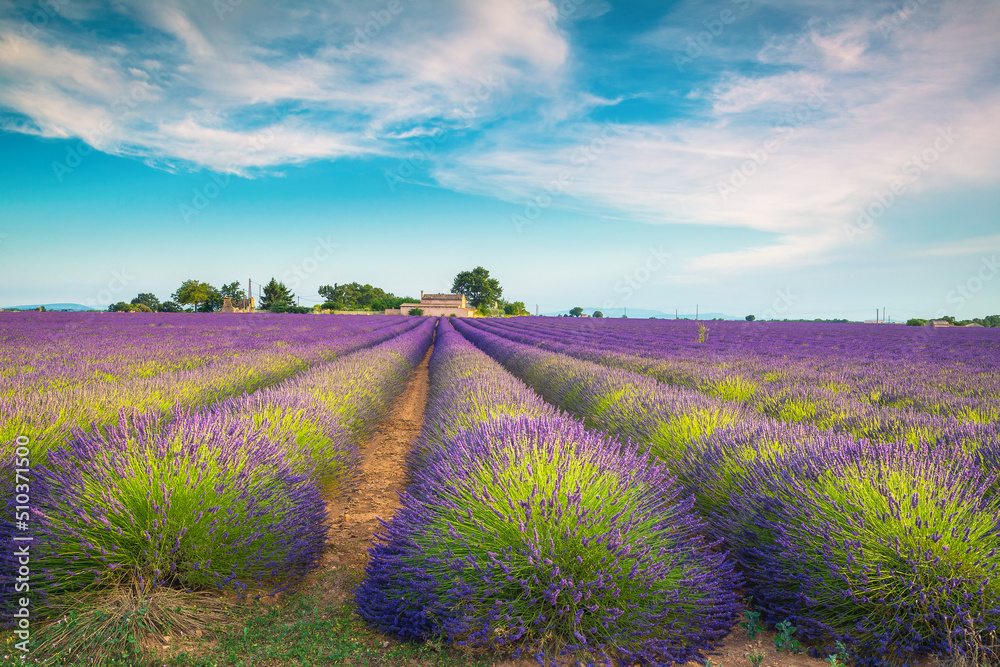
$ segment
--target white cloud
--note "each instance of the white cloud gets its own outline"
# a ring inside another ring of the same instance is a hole
[[[730,78],[718,84],[709,96],[715,113],[720,114],[742,113],[754,109],[801,104],[814,95],[825,95],[824,91],[829,79],[819,74],[805,71],[792,71],[773,76],[756,78],[743,76]]]
[[[752,228],[776,234],[774,244],[731,252],[711,252],[694,259],[684,271],[713,276],[826,262],[853,246],[844,227],[897,180],[905,185],[905,195],[971,181],[996,182],[1000,176],[1000,139],[995,120],[1000,114],[1000,95],[995,74],[1000,55],[995,36],[1000,25],[1000,5],[949,3],[934,13],[912,17],[885,37],[872,19],[859,18],[836,25],[808,23],[802,33],[770,38],[760,57],[769,66],[760,74],[724,75],[702,93],[713,110],[701,118],[625,124],[602,153],[578,169],[573,157],[601,131],[597,124],[577,125],[555,137],[533,134],[522,127],[504,127],[465,154],[449,156],[437,173],[446,186],[471,192],[492,193],[520,203],[543,194],[561,169],[571,173],[569,182],[558,204],[651,222]],[[861,244],[880,238],[875,229],[862,237]],[[955,137],[949,144],[940,140],[941,132]]]
[[[0,22],[0,105],[30,119],[33,125],[7,119],[6,126],[54,137],[80,137],[105,150],[136,154],[170,163],[180,160],[219,170],[243,172],[248,167],[279,165],[306,160],[388,152],[401,141],[449,127],[467,127],[495,114],[513,88],[546,95],[559,79],[569,48],[555,18],[558,12],[548,0],[508,0],[486,3],[465,0],[419,3],[396,0],[279,5],[251,0],[223,5],[233,11],[217,12],[215,4],[188,0],[126,0],[114,6],[119,20],[132,22],[141,34],[105,44],[54,20],[25,38],[14,21]],[[266,150],[241,150],[267,127],[248,126],[245,115],[259,116],[263,106],[283,115],[290,108],[289,119],[273,130],[279,135]],[[138,85],[143,99],[132,100]]]

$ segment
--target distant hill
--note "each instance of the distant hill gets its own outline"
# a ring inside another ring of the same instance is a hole
[[[666,319],[675,319],[675,314],[657,310],[633,308],[627,308],[627,317],[637,319],[646,319],[652,317]],[[592,307],[584,307],[584,314],[591,315],[598,310],[607,318],[619,318],[626,314],[626,308],[612,308],[608,309]],[[744,318],[731,316],[721,313],[708,312],[698,314],[698,320],[709,320],[719,318],[726,320],[738,320]],[[547,316],[570,315],[568,310],[544,313],[542,314]],[[695,313],[677,315],[681,319],[695,319]]]
[[[49,304],[19,305],[20,306],[7,306],[6,309],[23,310],[35,310],[41,306],[48,310],[88,311],[91,311],[95,309],[76,303],[51,303]]]

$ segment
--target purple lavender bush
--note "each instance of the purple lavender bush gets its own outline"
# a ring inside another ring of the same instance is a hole
[[[738,421],[746,415],[745,411],[692,391],[663,385],[650,378],[623,369],[611,368],[511,341],[487,331],[484,325],[458,322],[458,331],[483,351],[498,361],[515,376],[536,390],[547,400],[583,420],[590,427],[610,432],[633,441],[646,443],[663,459],[669,461],[685,451],[694,442],[720,428]]]
[[[3,552],[0,556],[0,627],[7,627],[11,622],[14,605],[17,596],[14,588],[17,564],[14,551],[12,538],[15,536],[13,519],[14,509],[13,495],[10,488],[0,487],[5,494],[4,498],[0,505],[0,544],[3,548]]]
[[[988,329],[941,331],[900,327],[873,327],[855,324],[755,323],[714,322],[708,344],[695,342],[696,323],[643,320],[577,320],[573,318],[512,318],[505,320],[475,320],[471,326],[519,343],[646,375],[663,383],[691,389],[737,404],[749,406],[771,418],[793,422],[808,421],[823,428],[838,428],[869,439],[887,441],[903,438],[913,441],[950,434],[956,423],[980,425],[996,421],[1000,411],[1000,376],[996,372],[1000,351],[1000,338]]]
[[[294,471],[307,473],[320,483],[328,496],[337,496],[352,488],[358,461],[358,444],[387,412],[394,398],[403,391],[412,372],[426,354],[433,336],[434,322],[428,319],[407,331],[375,346],[317,366],[274,387],[226,400],[212,407],[213,416],[224,422],[232,420],[250,422],[275,441],[288,442],[286,464]]]
[[[408,457],[411,470],[418,470],[423,467],[427,456],[436,454],[469,429],[500,416],[566,416],[505,370],[494,360],[482,352],[457,332],[449,320],[443,318],[437,328],[434,353],[429,364],[431,385],[421,435]]]
[[[307,393],[281,388],[272,388],[225,401],[212,408],[209,415],[220,424],[232,424],[239,428],[245,428],[249,425],[271,441],[285,444],[285,465],[294,472],[308,475],[322,485],[327,493],[334,496],[350,488],[357,469],[359,456],[356,442],[350,436],[349,429],[314,396]]]
[[[415,458],[412,487],[371,551],[366,576],[355,595],[359,615],[379,629],[413,641],[443,636],[448,642],[534,655],[543,665],[569,652],[588,662],[666,665],[698,657],[728,633],[741,609],[735,593],[740,581],[727,557],[701,536],[703,527],[664,466],[607,436],[589,432],[578,422],[554,416],[509,416],[517,407],[554,413],[443,322],[432,362],[432,397],[419,456]],[[473,425],[459,432],[434,423],[453,418]]]
[[[960,444],[949,445],[874,444],[831,435],[827,442],[815,441],[798,446],[789,441],[781,451],[764,444],[761,455],[733,456],[733,450],[754,446],[737,438],[706,448],[704,463],[706,489],[724,480],[730,494],[729,504],[718,503],[707,519],[726,540],[745,575],[748,592],[771,624],[789,619],[805,638],[847,644],[855,664],[864,667],[913,665],[926,655],[970,655],[996,660],[995,635],[1000,618],[1000,547],[998,477]],[[738,458],[743,462],[720,476],[717,471]]]
[[[278,587],[308,572],[317,562],[326,541],[325,502],[320,489],[308,475],[291,470],[286,463],[286,443],[277,442],[249,424],[231,421],[222,425],[208,414],[180,413],[165,421],[148,414],[122,417],[118,424],[89,433],[75,431],[64,447],[51,451],[47,463],[35,472],[45,495],[36,498],[35,524],[39,527],[42,554],[38,563],[50,595],[125,584],[145,594],[163,586],[183,589],[230,588],[242,594],[252,581]]]

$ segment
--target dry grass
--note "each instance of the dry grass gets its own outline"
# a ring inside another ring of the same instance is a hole
[[[52,664],[78,663],[89,664],[113,664],[123,659],[139,657],[150,644],[161,644],[175,634],[195,634],[226,619],[225,609],[218,595],[160,587],[151,592],[126,584],[108,590],[82,593],[66,597],[54,606],[54,616],[58,619],[45,627],[38,635],[34,656]]]

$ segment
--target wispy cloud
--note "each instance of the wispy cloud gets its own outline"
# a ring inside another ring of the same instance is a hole
[[[1000,5],[987,0],[923,0],[901,7],[891,1],[733,0],[676,3],[665,16],[642,17],[591,73],[601,20],[619,26],[626,11],[602,0],[386,0],[266,3],[262,0],[203,2],[199,0],[79,0],[63,3],[40,30],[24,31],[29,0],[0,0],[0,93],[0,128],[50,137],[79,138],[102,150],[173,168],[198,167],[247,175],[293,163],[361,156],[402,155],[423,138],[449,136],[427,159],[429,174],[440,186],[524,204],[570,171],[553,205],[618,219],[726,230],[745,227],[770,235],[771,241],[729,252],[705,251],[677,270],[692,280],[823,263],[853,250],[843,228],[920,159],[928,164],[906,182],[906,195],[1000,180],[1000,43]],[[701,39],[699,55],[680,71],[673,58]],[[927,161],[926,157],[943,130],[955,140]],[[880,230],[870,230],[860,243],[878,243]]]
[[[751,270],[792,268],[831,260],[849,241],[843,230],[873,198],[905,175],[905,170],[930,149],[933,159],[917,180],[907,179],[907,193],[951,186],[957,182],[995,182],[1000,176],[1000,137],[994,120],[1000,112],[1000,95],[996,75],[1000,52],[994,36],[1000,25],[1000,7],[992,4],[949,2],[931,9],[888,34],[866,15],[838,22],[802,20],[800,29],[767,36],[753,63],[737,76],[723,71],[697,88],[694,95],[709,105],[704,112],[654,123],[633,121],[621,124],[618,137],[568,188],[572,205],[654,223],[747,227],[776,234],[774,244],[700,256],[690,262],[684,272],[720,277]],[[543,136],[522,125],[497,127],[470,151],[445,157],[437,177],[450,188],[500,195],[515,202],[533,195],[563,166],[571,163],[574,148],[599,132],[597,123],[577,123]],[[956,138],[944,152],[932,150],[942,131]]]
[[[80,137],[105,150],[230,171],[317,159],[389,152],[401,140],[449,127],[467,127],[498,112],[510,91],[543,93],[558,78],[569,49],[556,19],[559,10],[545,0],[524,0],[482,3],[455,0],[433,3],[394,1],[274,4],[250,0],[228,4],[222,13],[211,3],[177,0],[152,3],[129,0],[101,7],[76,20],[51,20],[44,30],[21,35],[18,19],[0,19],[0,104],[32,122],[7,121],[6,127],[53,137]],[[283,136],[266,151],[241,150],[262,128],[245,124],[246,113],[270,107],[271,124]],[[123,28],[115,36],[87,37],[87,29],[98,16]]]

